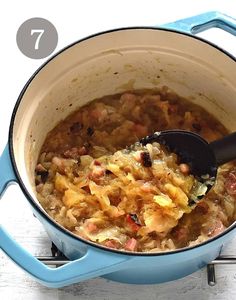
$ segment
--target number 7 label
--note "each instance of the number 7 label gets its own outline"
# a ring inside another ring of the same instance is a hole
[[[32,29],[31,32],[31,36],[35,34],[36,33],[38,33],[38,36],[37,36],[34,48],[36,50],[40,49],[39,48],[39,43],[42,36],[44,32],[44,29]]]
[[[56,29],[54,25],[49,21],[43,18],[32,18],[27,20],[23,23],[21,25],[17,31],[16,38],[17,45],[20,51],[25,55],[30,58],[35,59],[40,59],[45,58],[51,54],[55,49],[57,45],[58,41],[58,34]]]

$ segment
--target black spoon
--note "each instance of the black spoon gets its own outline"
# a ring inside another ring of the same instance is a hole
[[[172,152],[176,153],[180,159],[180,163],[185,163],[189,165],[190,169],[190,173],[197,177],[201,181],[207,180],[211,177],[212,183],[208,187],[207,193],[212,186],[215,180],[217,172],[217,168],[221,165],[232,160],[236,158],[236,132],[230,134],[220,139],[213,142],[209,143],[200,136],[198,134],[183,130],[167,130],[165,131],[157,132],[140,140],[141,144],[145,145],[149,143],[157,142],[164,145]]]

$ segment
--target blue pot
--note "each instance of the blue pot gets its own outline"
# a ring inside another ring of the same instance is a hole
[[[157,87],[166,84],[178,93],[186,97],[191,96],[193,100],[211,110],[231,130],[235,130],[236,110],[235,91],[236,83],[236,67],[235,58],[212,44],[190,34],[215,26],[236,34],[236,21],[215,11],[160,27],[146,28],[126,28],[100,33],[77,42],[64,49],[39,68],[26,84],[20,95],[13,112],[9,134],[9,141],[0,159],[0,193],[2,194],[8,184],[15,181],[20,185],[35,215],[44,226],[50,238],[55,244],[71,261],[65,265],[57,268],[49,268],[17,244],[1,225],[0,230],[0,248],[22,268],[44,285],[51,287],[60,287],[99,276],[120,282],[144,284],[165,282],[185,276],[203,267],[218,256],[223,244],[236,232],[234,223],[221,234],[197,246],[161,253],[131,253],[108,249],[80,238],[62,227],[49,217],[37,201],[33,187],[34,167],[43,141],[48,131],[54,127],[56,123],[78,107],[95,98],[124,91],[131,88]]]

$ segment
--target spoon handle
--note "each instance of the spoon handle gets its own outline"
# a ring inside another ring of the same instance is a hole
[[[216,158],[217,166],[219,166],[234,159],[236,159],[236,132],[235,132],[226,136],[221,139],[214,141],[209,144],[214,153]]]

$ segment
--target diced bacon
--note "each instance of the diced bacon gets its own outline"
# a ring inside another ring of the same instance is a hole
[[[209,232],[208,236],[213,237],[219,234],[224,231],[225,227],[221,221],[222,220],[217,220],[215,224],[215,225],[214,229],[210,232]]]
[[[234,171],[233,171],[229,173],[226,179],[225,186],[227,192],[231,195],[236,195],[236,172]]]
[[[104,168],[100,166],[94,165],[92,170],[90,174],[89,173],[89,178],[93,180],[96,180],[105,175],[105,168]]]
[[[35,169],[37,173],[38,171],[40,173],[41,172],[45,172],[48,170],[44,167],[43,166],[43,165],[39,163],[36,167]]]
[[[133,111],[135,108],[137,96],[133,94],[129,93],[124,93],[126,94],[121,95],[120,101],[121,105],[121,110],[125,113],[129,113],[133,112]]]
[[[90,221],[86,222],[86,229],[89,233],[96,232],[98,229],[97,225],[96,225],[92,222],[88,222]]]
[[[101,164],[98,160],[94,160],[93,164],[94,162],[94,165],[99,166],[101,166]]]
[[[83,147],[79,148],[78,152],[80,156],[88,154],[88,151],[85,146],[81,146]]]
[[[104,245],[107,247],[117,249],[119,248],[120,244],[118,241],[112,240],[108,240],[106,241],[105,241]]]
[[[135,101],[137,98],[137,96],[131,93],[125,93],[121,95],[120,101],[122,102],[131,101]]]
[[[133,238],[130,239],[125,243],[124,248],[129,251],[133,251],[137,250],[137,240]]]
[[[101,111],[98,109],[97,108],[93,109],[90,113],[91,117],[96,118],[94,119],[98,119],[101,115]]]
[[[70,158],[77,159],[82,155],[83,155],[87,154],[87,150],[84,146],[79,148],[78,147],[74,147],[72,148],[67,150],[63,153],[66,158]]]
[[[190,169],[188,165],[184,163],[181,163],[179,166],[180,170],[184,175],[188,175],[190,171]]]
[[[57,157],[53,157],[52,162],[54,164],[58,167],[62,167],[63,165],[63,160],[62,159]]]
[[[64,160],[61,158],[57,157],[53,157],[52,159],[52,163],[57,166],[58,171],[63,174],[65,173],[65,167]]]
[[[108,113],[106,109],[104,108],[97,108],[93,109],[90,113],[90,116],[100,122],[104,121],[108,115]]]
[[[69,149],[64,152],[64,156],[67,158],[78,159],[80,155],[79,153],[79,149],[76,147],[72,147],[74,148]]]

